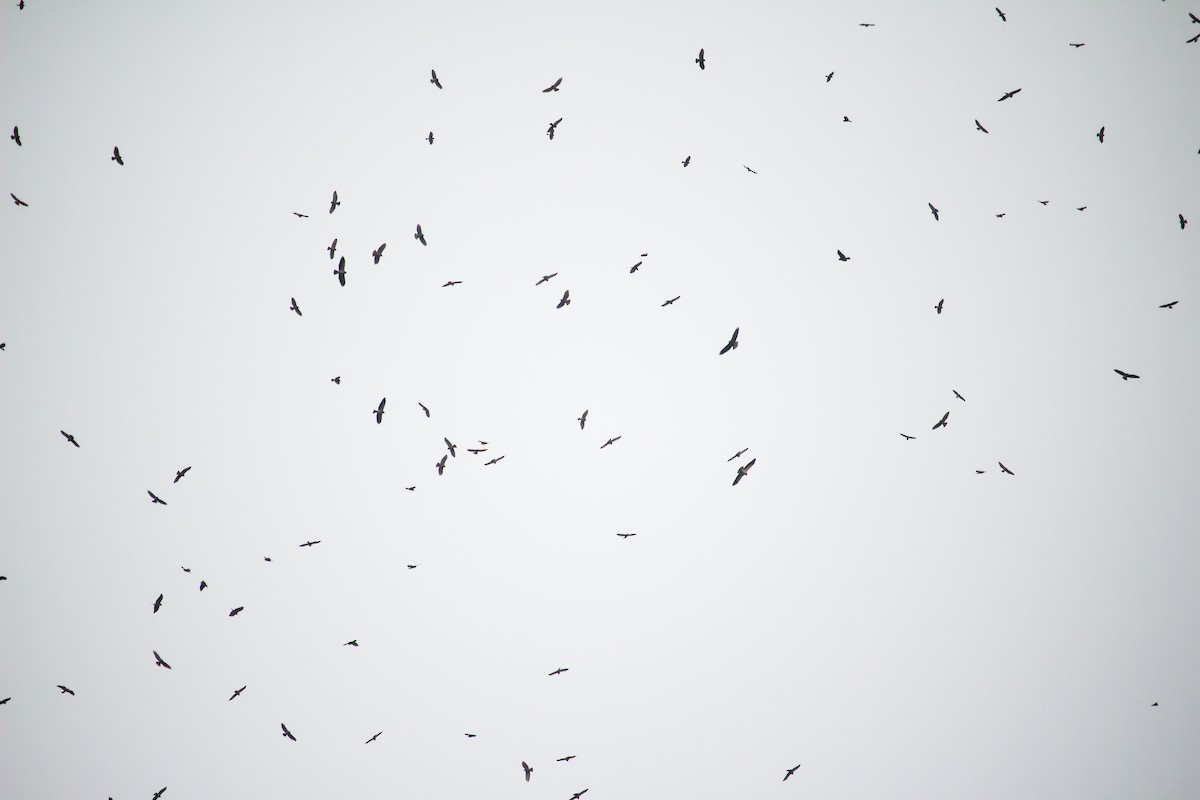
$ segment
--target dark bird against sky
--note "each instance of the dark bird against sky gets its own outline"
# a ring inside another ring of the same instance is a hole
[[[719,355],[723,355],[731,350],[735,349],[739,346],[738,337],[740,325],[733,333],[725,346],[720,350]]]
[[[542,90],[543,93],[556,92],[560,91],[560,86],[562,82],[563,78],[561,77],[548,87]]]
[[[705,52],[703,48],[701,48],[695,62],[699,65],[700,69],[704,70],[706,62],[705,57]]]
[[[116,162],[123,167],[124,162],[118,147],[114,146],[112,155],[110,159],[111,160]]]

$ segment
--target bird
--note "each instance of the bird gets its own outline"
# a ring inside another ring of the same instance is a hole
[[[309,215],[298,212],[292,212],[293,214],[299,218],[308,218],[308,216]]]
[[[311,547],[321,542],[321,540],[309,540],[304,543],[300,544],[299,547]]]
[[[874,23],[859,23],[858,26],[867,28],[868,27],[873,27],[877,25]]]
[[[638,270],[643,262],[639,261],[629,269],[630,274],[632,274]]]
[[[1174,307],[1179,301],[1172,301],[1165,304],[1160,305],[1159,308],[1163,308],[1170,309]]]
[[[952,389],[953,394],[960,400],[965,402],[965,397],[963,397],[960,393],[955,390]]]
[[[999,213],[995,215],[998,218],[1002,218],[1007,215],[1004,213]]]
[[[621,538],[625,539],[638,535],[635,533],[617,533],[616,535]]]
[[[548,674],[550,676],[554,676],[562,673],[568,671],[569,668],[561,668],[561,667]]]
[[[547,135],[551,141],[554,137],[555,131],[557,126],[562,122],[562,118],[560,118],[555,121],[550,123],[547,131]]]
[[[272,562],[272,559],[269,557],[265,557],[262,559],[266,562]]]
[[[464,735],[468,738],[476,738],[478,734],[470,733],[464,733]]]
[[[294,311],[298,316],[303,316],[294,297],[291,297],[291,303],[290,310]]]
[[[343,644],[345,645],[342,646],[350,646],[359,647],[359,644],[356,639],[349,641]]]
[[[621,435],[616,437],[610,438],[599,448],[604,449],[609,446],[613,444],[621,438]]]
[[[1114,371],[1121,376],[1123,380],[1136,379],[1140,379],[1140,376],[1133,374],[1127,373],[1119,369],[1114,369]]]
[[[1013,97],[1023,89],[1019,88],[1018,89],[1006,92],[998,101],[999,102],[1009,99]]]
[[[435,468],[439,476],[443,475],[444,470],[446,465],[447,457],[446,455],[443,455],[439,461],[435,463]]]
[[[190,573],[191,571],[191,569],[186,567],[182,567],[181,565],[181,569],[186,573]]]
[[[740,482],[743,477],[745,477],[756,462],[756,459],[752,459],[747,463],[739,467],[732,485],[735,486]]]
[[[931,203],[927,203],[929,208],[936,221],[940,219],[939,214],[939,210]]]
[[[849,117],[844,115],[842,121],[845,123],[849,123],[853,121],[849,118]]]
[[[78,448],[81,447],[80,446],[75,437],[75,436],[64,431],[60,430],[60,433],[65,437],[68,442]]]
[[[441,89],[443,88],[439,80],[435,70],[431,70],[431,77],[430,81],[436,88]]]
[[[939,301],[934,307],[936,311],[939,315],[942,313],[944,304],[944,298],[939,300]]]
[[[749,173],[754,174],[758,174],[756,171],[745,165],[743,165],[744,167]]]
[[[166,662],[161,657],[156,651],[152,651],[156,661],[156,665],[167,669],[171,669],[171,666]]]
[[[739,346],[738,339],[738,334],[740,330],[740,325],[732,334],[727,344],[720,350],[719,355],[722,355],[731,350],[735,349]]]
[[[1076,48],[1080,47],[1085,46],[1086,43],[1069,43],[1069,46]]]
[[[385,248],[387,243],[382,243],[377,249],[372,251],[372,256],[374,264],[378,264]]]
[[[588,410],[585,410],[580,417],[576,418],[580,425],[580,429],[583,430],[585,426],[588,414]]]
[[[575,792],[569,800],[580,800],[583,794],[585,794],[589,789],[585,789],[580,791]]]
[[[691,159],[691,155],[687,155],[682,163],[682,164],[685,168],[689,166]]]
[[[173,483],[178,483],[180,479],[188,473],[192,467],[188,466],[181,470],[177,470],[175,478]]]
[[[916,438],[916,437],[909,435],[906,434],[901,432],[900,435],[906,440],[911,440]]]
[[[28,203],[27,203],[19,198],[14,194],[10,192],[10,196],[14,201],[17,206],[24,206],[28,207]]]
[[[474,454],[480,454],[487,451],[487,448],[476,448],[474,449],[468,448],[468,452]]]
[[[415,491],[416,486],[410,486],[404,488],[408,491]]]
[[[698,57],[694,60],[699,66],[701,70],[705,70],[705,57],[704,50],[702,47],[699,52]]]
[[[330,260],[332,260],[335,256],[338,240],[339,239],[335,238],[330,245],[326,248],[329,253]]]
[[[1181,231],[1185,229],[1187,224],[1188,224],[1188,220],[1180,213],[1178,216]]]
[[[836,251],[837,253],[839,261],[844,262],[851,260],[850,257],[846,256],[840,249]]]
[[[240,607],[232,608],[228,616],[233,617],[239,614],[243,609],[244,611],[244,606],[238,606]]]
[[[560,91],[559,86],[561,85],[563,78],[561,77],[555,81],[555,82],[545,89],[542,90],[543,93],[556,92]]]
[[[164,596],[161,592],[156,599],[153,605],[153,609],[152,613],[156,613],[161,608]]]
[[[1007,18],[1004,12],[997,7],[995,9],[1001,20],[1006,22]]]
[[[985,474],[986,471],[984,470],[980,470],[976,469],[975,472],[977,474]]]
[[[344,287],[346,284],[346,277],[345,258],[344,256],[340,258],[338,266],[332,273],[337,276],[339,284]]]
[[[163,787],[152,795],[152,800],[159,800],[166,791],[168,787]]]
[[[1081,211],[1086,210],[1087,206],[1083,206],[1085,207],[1076,207],[1077,212],[1078,211]]]
[[[69,688],[63,685],[56,685],[60,689],[60,693],[65,694],[69,694],[73,696],[75,695],[75,692]]]
[[[456,457],[456,448],[457,446],[450,442],[448,438],[444,437],[444,442],[446,445],[451,457]]]
[[[432,145],[434,141],[434,136],[432,132],[433,131],[429,131],[428,135],[426,138],[429,144]]]
[[[557,762],[568,762],[572,759],[576,757],[575,755],[571,755],[569,756],[556,759]]]
[[[783,779],[785,781],[794,774],[794,772],[800,768],[801,764],[798,764],[795,768],[788,769]]]
[[[1010,475],[1014,475],[1014,473],[1005,466],[1002,462],[998,462],[999,465],[1003,473]]]
[[[421,565],[417,564],[408,564],[407,563],[406,568],[410,570],[414,569]]]
[[[383,413],[384,415],[384,409],[386,402],[386,397],[383,397],[378,405],[377,409],[370,413],[374,413],[376,418],[377,424],[381,424]]]
[[[832,78],[835,73],[831,71],[831,72],[826,75],[825,79],[827,83],[831,81]]]
[[[682,296],[677,296],[663,302],[660,307],[665,307],[674,304]]]
[[[521,764],[525,774],[525,781],[528,782],[530,781],[531,774],[533,770],[526,762],[522,761]]]
[[[566,306],[570,305],[571,301],[570,299],[569,290],[566,290],[558,303],[556,307],[560,309]]]
[[[543,283],[547,282],[557,275],[558,273],[547,274],[549,275],[543,275],[535,284],[535,286],[541,285]]]
[[[1186,43],[1195,43],[1200,40],[1200,34],[1197,34],[1197,35],[1187,40],[1186,39]]]
[[[463,281],[457,281],[451,280],[443,284],[441,288],[446,288],[455,286],[460,285]]]
[[[0,700],[0,705],[2,705],[6,704],[11,700],[11,696],[1,699]]]
[[[736,459],[740,457],[748,451],[748,448],[743,448],[727,459],[727,463],[731,462]]]
[[[205,580],[202,579],[199,586],[199,591],[203,591],[207,586],[208,585]]]
[[[1096,135],[1096,136],[1101,144],[1104,142],[1105,126],[1102,126]]]
[[[422,403],[418,402],[418,405],[422,410],[427,418],[430,418],[430,410]]]
[[[329,213],[332,214],[336,208],[341,204],[338,199],[338,195],[336,189],[332,195]]]
[[[414,235],[414,239],[419,241],[423,246],[427,246],[427,242],[423,233],[422,226],[418,223]]]
[[[118,147],[114,146],[113,150],[113,154],[109,160],[116,161],[120,165],[124,166],[124,162]]]
[[[22,146],[22,144],[18,128],[18,127],[14,125],[12,134],[10,135],[10,139],[14,141],[18,146]]]
[[[168,505],[152,492],[147,489],[147,493],[152,500],[152,504],[157,504]]]
[[[291,741],[296,741],[296,737],[292,734],[284,723],[281,723],[282,735],[287,738],[293,740]]]
[[[947,411],[938,422],[934,425],[932,429],[935,430],[941,427],[947,427],[948,423],[949,411]]]
[[[382,731],[375,734],[366,741],[365,744],[369,744],[377,739],[381,735]]]
[[[978,130],[987,134],[990,132],[983,126],[982,126],[978,119],[976,119],[974,121],[977,130]]]
[[[231,701],[240,695],[240,694],[248,687],[244,686],[239,689],[234,691],[228,701]]]
[[[330,379],[334,384],[340,385],[341,381],[341,376],[337,376],[335,377]]]
[[[1195,13],[1189,12],[1189,16],[1193,24],[1200,24],[1200,17],[1197,17]]]
[[[1045,200],[1038,200],[1038,202],[1044,206],[1049,205],[1047,204],[1051,201]]]

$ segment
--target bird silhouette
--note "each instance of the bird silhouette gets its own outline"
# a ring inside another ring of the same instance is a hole
[[[118,147],[114,146],[113,150],[113,154],[110,159],[110,160],[114,161],[123,166],[124,164],[123,158],[122,158]]]
[[[849,118],[849,117],[844,115],[842,121],[845,123],[849,123],[853,121]]]
[[[1185,230],[1187,223],[1188,225],[1188,220],[1181,214],[1178,215],[1180,230]]]
[[[73,696],[75,695],[75,692],[69,688],[63,685],[56,685],[60,689],[60,693],[65,694],[69,694]]]
[[[745,477],[756,462],[756,458],[751,460],[744,465],[738,467],[737,473],[733,482],[732,485],[735,486]]]
[[[950,413],[948,410],[937,423],[933,426],[932,430],[936,430],[941,427],[947,427],[948,423],[948,418]]]
[[[522,761],[521,765],[524,771],[525,777],[525,781],[529,783],[531,776],[533,770],[526,762]]]
[[[282,735],[287,738],[293,741],[297,741],[296,738],[290,731],[284,723],[281,723]]]
[[[573,794],[570,800],[580,800],[583,794],[588,793],[586,792],[590,790],[585,788],[584,790],[578,791]]]
[[[80,446],[75,437],[75,436],[64,431],[60,430],[60,432],[65,439],[71,444],[78,448],[81,447]]]
[[[1019,88],[1018,89],[1006,92],[998,101],[999,102],[1009,99],[1013,97],[1023,89]]]
[[[851,260],[850,257],[847,256],[839,249],[837,253],[839,261],[844,262]]]
[[[164,596],[161,592],[156,599],[153,605],[153,609],[152,613],[156,613],[161,608]]]
[[[585,410],[580,417],[576,418],[579,423],[581,431],[584,429],[587,419],[588,414],[588,410]]]
[[[427,242],[423,233],[422,226],[418,223],[414,235],[414,239],[419,241],[423,246],[427,246]]]
[[[299,218],[308,218],[308,216],[309,215],[298,212],[292,212],[294,216],[296,216]]]
[[[798,769],[803,765],[799,764],[797,766],[787,770],[785,775],[782,781],[785,781],[795,773]]]
[[[202,579],[199,585],[199,591],[203,591],[207,586],[208,585],[205,580]]]
[[[450,442],[448,438],[444,437],[444,442],[446,445],[451,457],[456,457],[456,448],[457,446]]]
[[[569,290],[566,290],[562,296],[556,307],[560,309],[566,306],[570,305],[571,302]]]
[[[1086,43],[1069,43],[1069,46],[1076,48],[1080,47],[1085,46]]]
[[[377,249],[372,251],[372,256],[374,264],[378,264],[386,246],[386,243],[382,243]]]
[[[566,672],[570,668],[561,668],[561,667],[548,674],[550,676],[554,676]]]
[[[563,79],[561,77],[555,81],[555,82],[545,89],[542,90],[543,93],[558,92]]]
[[[487,466],[497,464],[501,460],[503,460],[506,456],[502,454],[501,456],[493,458],[485,463],[484,466]]]
[[[1001,19],[1001,20],[1006,22],[1007,18],[1004,12],[997,7],[995,10]]]
[[[621,439],[621,436],[610,438],[599,448],[604,449],[609,446],[613,444],[617,441]]]
[[[166,662],[161,657],[156,651],[152,651],[156,661],[156,665],[167,669],[171,669],[171,666]]]
[[[1193,12],[1188,12],[1192,23],[1195,24],[1200,23],[1200,17],[1197,17]]]
[[[330,214],[332,214],[336,208],[341,204],[338,199],[338,195],[336,189],[332,195],[329,211]]]
[[[14,141],[18,146],[22,146],[22,142],[20,136],[19,131],[17,126],[14,126],[10,139]]]
[[[558,273],[547,274],[549,275],[544,275],[534,284],[537,286],[550,280],[554,277],[556,277]]]
[[[27,203],[19,198],[14,194],[10,192],[10,197],[14,200],[15,205],[28,207],[28,203]]]
[[[346,277],[345,258],[344,256],[340,258],[338,266],[332,273],[337,276],[339,284],[343,287],[346,285]]]
[[[345,646],[350,646],[359,647],[359,644],[356,639],[347,642],[342,645]]]
[[[1083,206],[1085,207],[1076,207],[1077,212],[1078,211],[1082,211],[1086,210],[1087,206]]]
[[[576,757],[575,755],[568,756],[556,759],[557,762],[568,762],[572,759]]]
[[[310,547],[310,548],[316,544],[320,544],[321,540],[309,540],[299,545],[299,547]]]
[[[152,501],[152,504],[158,504],[167,505],[167,503],[162,500],[151,491],[147,490],[147,493],[150,497]]]
[[[439,461],[435,463],[435,468],[439,476],[443,475],[447,460],[448,456],[443,455]]]
[[[446,288],[455,286],[460,285],[463,281],[458,281],[450,280],[443,284],[441,288]]]
[[[1135,379],[1139,379],[1141,377],[1138,375],[1127,373],[1119,369],[1114,369],[1114,371],[1121,376],[1123,380]]]
[[[234,691],[232,695],[230,696],[229,701],[231,701],[239,696],[246,688],[248,687],[244,686],[239,689]]]
[[[875,23],[859,23],[858,26],[866,28],[873,27],[877,26],[876,25]]]
[[[719,355],[723,355],[731,350],[735,349],[739,346],[738,339],[738,335],[741,327],[737,327],[731,336],[727,344],[720,350]]]
[[[826,75],[825,79],[827,83],[830,82],[835,73],[831,71],[831,72]]]
[[[737,452],[727,459],[727,463],[731,462],[745,454],[748,450],[748,448],[743,448]]]
[[[241,612],[244,610],[244,606],[238,606],[240,607],[232,608],[228,616],[231,617],[237,616]]]
[[[562,122],[562,118],[560,118],[555,121],[551,122],[547,130],[547,135],[551,141],[553,140],[557,126]]]
[[[1096,136],[1101,144],[1104,142],[1105,130],[1105,126],[1102,126],[1099,130]]]
[[[374,741],[381,735],[382,731],[375,734],[366,741],[365,744],[369,744]]]
[[[159,800],[168,788],[164,786],[159,790],[152,795],[152,800]]]
[[[939,215],[939,211],[932,203],[928,203],[929,208],[936,221],[940,219]]]
[[[681,298],[681,296],[675,296],[675,297],[667,300],[662,303],[660,307],[665,307],[674,304],[677,300]]]
[[[958,392],[957,391],[952,389],[952,391],[955,397],[965,402],[965,398]]]
[[[758,174],[756,171],[745,165],[743,165],[744,167],[749,173],[757,175]]]
[[[478,734],[470,733],[464,733],[464,735],[468,738],[476,738]]]
[[[621,538],[625,539],[638,535],[635,533],[617,533],[616,535]]]
[[[384,408],[386,404],[386,397],[383,397],[379,403],[377,409],[372,412],[376,418],[377,424],[381,424],[383,413],[384,415]]]
[[[328,249],[330,261],[335,257],[338,241],[336,237],[326,249]]]
[[[695,62],[699,65],[700,69],[705,70],[705,55],[704,50],[705,49],[701,48]]]
[[[175,478],[173,483],[178,483],[180,479],[188,473],[192,467],[188,466],[181,470],[177,470]]]
[[[938,301],[938,302],[934,307],[938,315],[942,314],[944,303],[944,298]]]
[[[978,119],[976,119],[974,121],[977,130],[978,130],[987,134],[990,132],[983,126],[982,126]]]
[[[341,376],[337,376],[335,377],[330,379],[334,384],[340,385],[341,381]]]
[[[1047,200],[1040,200],[1036,201],[1038,202],[1044,206],[1049,205],[1047,204],[1051,201]]]
[[[439,80],[437,75],[436,70],[431,70],[431,77],[430,81],[437,89],[442,89],[443,87]]]
[[[1172,301],[1165,304],[1160,305],[1159,308],[1171,309],[1180,301]]]
[[[427,418],[430,418],[430,410],[422,403],[418,402],[419,407],[421,408]]]
[[[294,311],[298,316],[302,316],[302,313],[294,297],[291,297],[291,303],[290,310]]]
[[[635,273],[639,269],[643,262],[639,261],[634,265],[630,268],[629,273],[631,274]]]
[[[998,462],[999,465],[1003,473],[1010,475],[1014,475],[1015,474],[1002,463],[1003,462]]]
[[[903,433],[900,433],[901,436],[906,440],[911,440],[917,438]]]
[[[689,166],[691,159],[691,155],[687,155],[682,163],[682,164],[685,168]]]
[[[1198,34],[1187,40],[1186,39],[1186,43],[1195,43],[1200,40],[1200,34]]]
[[[430,130],[426,139],[430,145],[432,145],[434,141],[434,136],[432,132]]]
[[[417,564],[408,564],[407,563],[406,568],[410,570],[414,569],[421,565]]]

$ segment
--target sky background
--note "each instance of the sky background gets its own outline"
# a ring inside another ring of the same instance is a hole
[[[1194,99],[1199,30],[1180,1],[1007,3],[1005,23],[986,2],[570,3],[30,2],[0,11],[4,127],[19,125],[24,146],[0,146],[4,188],[30,204],[0,213],[0,450],[0,700],[0,795],[9,798],[149,798],[352,797],[622,798],[1182,798],[1200,796],[1200,605],[1197,460],[1200,449],[1199,106]],[[335,236],[349,275],[339,287],[326,248]],[[460,448],[439,478],[444,436]],[[757,465],[735,489],[736,466],[753,457]],[[741,347],[717,356],[736,327]]]

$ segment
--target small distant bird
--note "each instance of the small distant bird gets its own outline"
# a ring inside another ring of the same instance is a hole
[[[874,23],[859,23],[858,25],[861,27],[873,27],[877,25]]]
[[[743,165],[744,167],[749,173],[754,174],[758,174],[756,171],[745,165]]]
[[[569,668],[557,668],[556,670],[549,674],[549,676],[554,676],[562,673],[568,671]]]
[[[551,274],[542,276],[534,285],[537,286],[548,281],[559,274],[557,272]]]
[[[689,166],[691,159],[691,155],[687,155],[682,163],[682,164],[685,168]]]
[[[999,213],[995,215],[998,218],[1002,218],[1007,215],[1004,213]]]
[[[161,608],[164,596],[161,592],[156,599],[153,605],[153,609],[152,613],[156,613]]]
[[[1185,230],[1187,223],[1188,225],[1188,220],[1181,214],[1179,214],[1178,217],[1181,230]]]
[[[1197,34],[1197,35],[1187,40],[1186,39],[1186,43],[1195,43],[1200,40],[1200,34]]]
[[[341,382],[341,376],[337,376],[333,378],[330,380],[339,386]]]
[[[588,414],[588,410],[585,410],[582,414],[577,420],[579,422],[581,430],[583,430],[585,426]]]
[[[997,7],[995,9],[1001,20],[1006,22],[1007,18],[1003,11],[1002,11]]]
[[[473,449],[469,448],[467,452],[474,454],[480,454],[487,451],[487,448],[477,448]]]
[[[22,144],[19,133],[18,127],[14,125],[12,134],[10,135],[10,139],[14,141],[18,146],[22,146]]]
[[[736,459],[740,457],[749,450],[747,448],[743,448],[735,453],[734,455],[727,459],[727,463],[731,462]]]
[[[549,139],[552,140],[554,136],[557,126],[562,122],[562,118],[560,118],[555,121],[550,123],[547,132]]]
[[[965,402],[965,398],[958,392],[957,391],[952,389],[952,391],[955,397]]]
[[[199,586],[199,591],[203,591],[208,585],[205,580],[202,579]]]
[[[56,685],[60,689],[60,693],[67,694],[74,696],[75,692],[69,688],[63,685]]]
[[[476,738],[478,734],[468,733],[463,734],[468,738]]]
[[[621,438],[621,435],[616,437],[610,438],[599,448],[604,449],[609,446],[613,444]]]
[[[638,535],[635,533],[617,533],[616,535],[624,539]]]
[[[341,204],[338,199],[338,195],[336,190],[332,193],[331,205],[330,203],[329,213],[332,214],[336,208]]]
[[[939,210],[931,203],[927,203],[929,208],[936,221],[940,219],[939,214]]]
[[[294,312],[299,316],[303,316],[294,297],[291,297],[291,304],[290,309]]]
[[[151,491],[147,490],[147,494],[149,495],[152,500],[152,504],[159,504],[168,505],[158,497]]]
[[[266,562],[270,562],[273,560],[269,557],[264,557],[264,559],[262,559]]]
[[[420,224],[417,224],[416,228],[416,232],[414,234],[414,239],[419,241],[423,246],[428,246]]]
[[[934,307],[936,311],[939,315],[942,313],[944,304],[944,298],[939,300],[939,301]]]
[[[248,687],[244,686],[239,689],[234,691],[234,692],[228,700],[231,701],[239,696]]]
[[[557,762],[568,762],[572,759],[576,757],[575,755],[571,755],[571,756],[564,757],[556,759]]]
[[[282,735],[287,738],[293,741],[296,741],[296,737],[291,733],[285,724],[281,723]]]
[[[732,485],[735,486],[745,477],[756,462],[756,459],[752,459],[747,463],[739,467]]]
[[[421,565],[417,564],[408,564],[407,563],[406,568],[410,570],[414,569]]]
[[[162,659],[160,655],[156,651],[152,651],[156,661],[156,665],[167,669],[171,669],[170,665]]]
[[[1002,462],[998,462],[999,465],[1003,473],[1010,475],[1014,475],[1014,473],[1005,466]]]
[[[1086,43],[1069,43],[1069,46],[1076,48],[1080,47],[1085,46]]]
[[[447,460],[448,456],[443,455],[439,461],[435,463],[435,468],[439,476],[443,475]]]
[[[1135,379],[1139,379],[1141,377],[1134,374],[1126,373],[1119,369],[1114,369],[1114,371],[1121,376],[1123,380]]]
[[[181,565],[181,569],[186,573],[190,573],[191,571],[191,569],[190,568],[182,567]]]
[[[740,326],[735,329],[727,344],[720,350],[719,355],[723,355],[729,351],[735,349],[739,346],[738,339],[738,334],[740,330]]]
[[[639,261],[629,269],[630,274],[632,274],[638,270],[643,262]]]
[[[1101,144],[1104,142],[1105,126],[1102,126],[1096,135],[1096,136]]]
[[[565,306],[570,305],[571,301],[570,299],[569,290],[566,290],[563,295],[556,307],[560,309]]]
[[[444,437],[444,442],[446,445],[451,457],[456,457],[456,444],[451,443],[449,439]]]
[[[705,57],[704,50],[705,49],[701,48],[698,56],[695,60],[695,64],[696,62],[702,70],[705,69]]]
[[[915,439],[917,437],[911,436],[903,433],[899,433],[904,439],[909,440]]]
[[[986,471],[984,470],[978,470],[979,469],[975,470],[976,475],[977,474],[985,474]]]
[[[373,412],[376,417],[377,424],[381,424],[383,413],[384,415],[384,409],[386,402],[386,397],[383,397],[378,405],[377,409]]]
[[[24,206],[28,207],[28,203],[27,203],[19,198],[14,194],[10,192],[10,196],[14,201],[17,206]]]
[[[1193,24],[1200,23],[1200,17],[1197,17],[1195,13],[1189,12],[1189,16]]]
[[[443,284],[441,288],[446,288],[455,286],[460,285],[463,281],[457,281],[451,280]]]
[[[159,800],[166,791],[168,787],[163,787],[153,794],[152,800]]]
[[[939,421],[933,426],[932,430],[936,430],[941,427],[947,427],[948,423],[949,411],[947,411]]]
[[[244,610],[244,606],[240,606],[232,609],[228,616],[233,617],[237,615]]]
[[[60,432],[66,439],[70,444],[72,444],[78,448],[80,446],[73,434],[68,434],[67,432],[60,430]]]
[[[794,774],[794,772],[800,768],[801,764],[797,764],[795,768],[788,769],[783,779],[785,781]]]
[[[1163,308],[1170,309],[1174,307],[1179,301],[1172,301],[1165,304],[1160,305],[1159,308]]]
[[[837,253],[839,261],[844,262],[851,260],[850,257],[846,256],[840,249],[836,251]]]
[[[366,741],[365,744],[369,744],[374,741],[381,735],[382,731],[375,734]]]
[[[328,250],[330,259],[331,260],[335,257],[335,253],[337,248],[338,239],[336,237],[332,242],[326,249]]]
[[[1009,99],[1013,97],[1023,89],[1019,88],[1018,89],[1006,92],[998,101],[999,102]]]
[[[831,72],[826,75],[825,79],[827,83],[831,81],[832,78],[835,73],[831,71]]]
[[[344,256],[340,258],[338,266],[332,273],[337,276],[339,284],[344,287],[346,284],[346,277],[345,258]]]
[[[522,761],[521,765],[524,771],[525,775],[525,781],[529,782],[531,777],[532,769],[526,762]]]
[[[343,644],[345,645],[342,646],[352,646],[356,647],[360,646],[356,639],[349,641]]]
[[[563,79],[560,77],[551,85],[545,89],[542,90],[543,93],[558,92]]]
[[[321,540],[310,540],[303,543],[298,546],[300,547],[311,547],[321,542]]]
[[[0,700],[0,705],[2,705],[6,704],[11,700],[11,696],[1,699]]]
[[[431,79],[430,81],[436,88],[441,89],[443,88],[439,80],[435,70],[431,70]]]
[[[378,264],[386,246],[386,243],[382,243],[377,249],[372,251],[372,256],[374,264]]]
[[[974,122],[977,129],[978,130],[987,134],[990,132],[983,126],[981,124],[978,119],[975,119]]]
[[[430,418],[430,412],[428,408],[422,403],[418,402],[418,405],[422,410],[427,418]]]
[[[109,160],[116,161],[120,165],[124,166],[124,162],[120,154],[118,147],[114,146],[113,150],[113,154]]]
[[[682,296],[677,296],[663,302],[660,307],[665,307],[674,304]]]
[[[416,486],[410,486],[404,488],[408,491],[415,491]]]
[[[585,794],[590,789],[586,789],[579,791],[575,792],[569,800],[580,800],[583,794]]]
[[[1045,200],[1038,200],[1039,203],[1045,206],[1051,201]]]
[[[426,139],[430,145],[432,145],[434,141],[434,136],[432,132],[430,130]]]
[[[308,218],[308,214],[303,214],[299,212],[292,212],[293,214],[299,218]]]
[[[181,470],[177,470],[175,478],[173,483],[178,483],[180,479],[188,473],[192,467],[189,466]]]
[[[849,123],[853,121],[849,118],[849,117],[844,115],[842,121],[845,123]]]
[[[1076,207],[1077,212],[1078,211],[1081,211],[1086,210],[1087,207],[1085,206],[1083,207]]]

